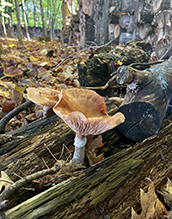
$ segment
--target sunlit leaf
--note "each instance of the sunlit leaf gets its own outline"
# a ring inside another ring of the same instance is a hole
[[[30,61],[34,62],[38,62],[36,61],[40,60],[36,57],[32,55],[28,58],[30,58]]]
[[[14,89],[22,94],[25,92],[25,88],[21,86],[17,86],[17,84]]]
[[[10,98],[11,96],[11,92],[5,91],[0,90],[0,96],[7,98]]]
[[[10,44],[9,47],[13,47],[17,45],[15,44]]]
[[[0,81],[0,85],[4,86],[6,88],[14,89],[15,88],[15,84],[11,82],[7,82],[9,81],[5,82],[1,80]]]
[[[8,187],[14,183],[7,174],[3,171],[1,171],[0,186],[0,191],[2,191],[2,188],[4,190],[8,188]]]

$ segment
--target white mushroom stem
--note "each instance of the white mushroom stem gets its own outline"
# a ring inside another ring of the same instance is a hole
[[[85,147],[87,140],[86,136],[83,136],[79,134],[76,134],[74,141],[75,148],[72,160],[74,164],[78,164],[82,165],[84,161],[85,153]]]
[[[43,106],[43,118],[47,118],[47,114],[48,110],[52,107],[49,106]]]

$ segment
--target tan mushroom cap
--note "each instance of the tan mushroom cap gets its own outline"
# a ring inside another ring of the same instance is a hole
[[[59,98],[59,91],[48,88],[28,88],[26,89],[27,91],[27,95],[28,99],[35,103],[43,106],[52,107],[58,102]]]
[[[55,105],[53,109],[56,114],[63,119],[65,123],[67,123],[72,130],[84,136],[89,135],[97,135],[109,130],[122,123],[125,119],[124,115],[120,112],[111,117],[107,115],[107,111],[106,106],[102,97],[100,96],[94,91],[84,89],[80,89],[74,88],[75,89],[61,90],[59,97],[59,102]]]

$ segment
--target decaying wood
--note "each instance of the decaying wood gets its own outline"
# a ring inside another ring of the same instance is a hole
[[[158,189],[162,182],[166,181],[166,177],[171,177],[172,163],[171,165],[172,153],[172,148],[171,144],[172,136],[172,125],[169,125],[156,136],[141,143],[137,144],[130,148],[122,151],[83,171],[81,175],[78,177],[71,178],[57,185],[9,210],[5,211],[5,215],[9,218],[23,218],[27,219],[34,218],[40,218],[41,216],[45,216],[49,218],[89,218],[98,218],[102,219],[104,215],[108,214],[112,219],[130,218],[130,208],[131,206],[135,207],[138,203],[139,197],[139,188],[149,184],[146,180],[148,176],[155,184]],[[163,154],[163,160],[161,155],[161,154]]]
[[[129,65],[132,63],[144,63],[148,62],[150,58],[150,54],[152,50],[150,43],[142,41],[138,42],[129,42],[124,46],[105,47],[101,48],[97,48],[91,57],[88,58],[85,62],[81,62],[78,66],[78,71],[79,81],[82,87],[83,86],[90,87],[103,86],[110,78],[110,74],[115,71],[116,71],[115,66],[115,62],[120,61],[125,65]],[[140,66],[136,66],[140,69],[144,69],[146,67],[144,66],[138,65]]]
[[[157,133],[161,127],[162,123],[167,111],[169,103],[172,98],[171,94],[172,88],[172,80],[171,75],[172,65],[172,61],[170,60],[157,65],[152,66],[152,67],[143,71],[139,71],[133,68],[123,66],[117,70],[117,82],[120,84],[127,84],[127,91],[123,102],[117,111],[123,112],[126,118],[125,122],[119,126],[119,130],[126,136],[131,139],[137,141],[142,141],[146,138]]]
[[[145,177],[149,177],[154,181],[155,185],[159,185],[168,175],[169,179],[172,166],[171,161],[171,153],[172,125],[170,125],[154,138],[133,146],[126,150],[122,150],[115,147],[120,136],[117,134],[116,129],[111,130],[103,134],[103,140],[105,151],[108,155],[109,151],[118,151],[118,153],[112,155],[101,162],[93,166],[81,171],[79,176],[72,177],[37,195],[33,196],[29,191],[30,199],[24,199],[25,195],[22,198],[18,193],[16,198],[15,193],[10,199],[11,203],[7,205],[10,208],[5,210],[5,215],[9,218],[26,218],[33,219],[42,217],[55,218],[101,218],[107,214],[112,218],[121,219],[121,215],[125,218],[129,218],[130,214],[130,206],[134,207],[138,204],[137,197],[139,197],[139,190],[140,186],[145,186]],[[41,158],[43,158],[49,167],[53,166],[55,161],[47,149],[48,146],[58,160],[61,154],[63,143],[67,146],[72,153],[73,151],[73,144],[74,134],[66,124],[55,115],[50,118],[39,120],[8,134],[9,138],[4,135],[0,136],[5,142],[1,141],[0,170],[4,170],[14,181],[18,179],[12,174],[15,173],[21,175],[21,171],[27,175],[45,169],[45,164]],[[63,156],[64,161],[69,155],[67,150]],[[114,114],[113,109],[113,105],[111,105],[111,113]],[[163,161],[160,155],[163,154]],[[21,203],[16,206],[17,203]]]

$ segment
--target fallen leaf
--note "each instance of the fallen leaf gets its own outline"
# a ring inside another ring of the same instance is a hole
[[[163,195],[165,203],[166,203],[172,207],[172,183],[170,179],[168,177],[167,184],[166,182],[165,186],[162,187],[160,192],[158,192],[162,195]]]
[[[36,57],[32,55],[29,57],[30,61],[35,62],[37,62],[39,59]]]
[[[14,66],[10,66],[12,67],[6,67],[8,68],[4,69],[4,75],[9,76],[7,77],[11,77],[22,76],[23,74],[23,72],[18,68]]]
[[[0,186],[0,190],[1,192],[6,189],[14,183],[7,174],[3,171],[1,171]]]
[[[10,44],[9,47],[13,47],[17,45],[15,44]]]
[[[0,85],[4,86],[6,88],[14,89],[16,85],[14,83],[10,82],[5,82],[1,80],[0,81]]]
[[[47,55],[48,52],[47,49],[42,49],[40,53],[40,54],[44,56]]]
[[[15,101],[13,100],[5,100],[2,104],[2,111],[5,112],[10,110],[14,108],[15,106]]]
[[[102,142],[102,136],[100,135],[96,138],[94,138],[94,136],[89,135],[91,136],[87,136],[87,143],[85,147],[86,149],[86,155],[88,159],[90,166],[91,166],[103,160],[104,156],[103,158],[103,153],[97,156],[97,154],[98,148],[102,147],[104,144]]]
[[[138,215],[134,210],[132,207],[131,211],[131,219],[159,219],[163,218],[163,216],[168,214],[168,213],[165,207],[162,202],[158,199],[156,194],[155,192],[155,188],[153,183],[152,181],[148,189],[148,191],[146,194],[141,188],[140,191],[140,198],[142,210],[141,214]]]

